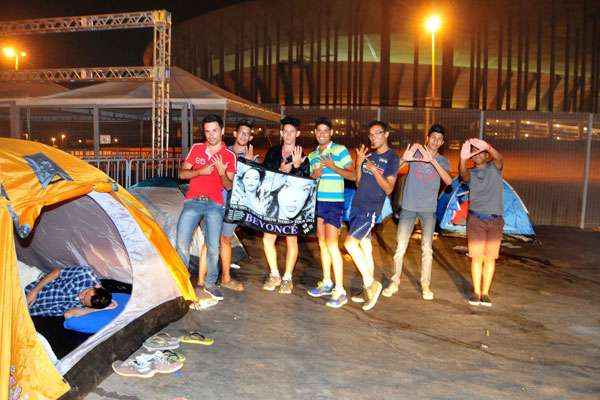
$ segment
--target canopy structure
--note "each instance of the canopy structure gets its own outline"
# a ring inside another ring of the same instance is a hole
[[[20,108],[72,110],[92,109],[95,151],[99,151],[100,137],[100,110],[109,110],[141,120],[147,119],[152,105],[152,82],[138,82],[119,81],[102,83],[61,93],[44,96],[15,99],[13,107]],[[254,118],[274,122],[279,121],[280,115],[213,85],[178,67],[172,67],[170,78],[170,94],[171,110],[180,111],[181,119],[182,135],[181,146],[184,152],[189,146],[193,129],[193,120],[194,110],[199,110],[217,112],[224,115],[228,113],[240,114],[250,118]],[[11,132],[11,136],[19,138],[19,132]],[[149,112],[139,113],[139,110],[146,110]]]

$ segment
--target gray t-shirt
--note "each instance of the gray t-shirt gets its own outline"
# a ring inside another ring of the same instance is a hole
[[[438,173],[430,163],[414,161],[410,163],[410,169],[404,185],[402,204],[402,209],[418,212],[435,212],[437,206],[437,202],[441,179]],[[447,158],[439,154],[434,157],[439,165],[448,172],[449,169],[449,162]]]
[[[502,171],[498,169],[493,162],[489,162],[483,167],[470,169],[469,194],[469,209],[478,213],[492,215],[503,215],[503,194]]]

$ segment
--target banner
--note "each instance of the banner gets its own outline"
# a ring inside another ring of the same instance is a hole
[[[315,215],[317,180],[295,176],[279,172],[268,170],[253,162],[239,159],[231,193],[227,203],[225,214],[225,221],[242,225],[258,230],[279,235],[314,235],[316,228],[316,220]]]

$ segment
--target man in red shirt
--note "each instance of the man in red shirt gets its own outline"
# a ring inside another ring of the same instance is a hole
[[[220,300],[224,297],[216,284],[219,274],[218,260],[219,256],[219,245],[224,213],[224,206],[223,189],[231,189],[236,166],[236,156],[222,141],[224,126],[222,118],[214,114],[209,114],[202,121],[202,127],[206,137],[206,143],[197,143],[192,146],[179,172],[179,178],[183,180],[190,180],[189,188],[185,196],[184,206],[178,221],[177,230],[177,250],[189,269],[189,248],[194,232],[200,221],[204,219],[202,227],[207,251],[207,275],[205,279],[204,291],[213,298]]]

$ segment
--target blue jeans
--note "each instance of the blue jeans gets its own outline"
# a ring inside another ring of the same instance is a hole
[[[224,207],[208,199],[189,199],[184,202],[184,206],[178,220],[176,245],[178,253],[189,269],[189,250],[194,231],[203,218],[202,230],[207,251],[207,275],[205,281],[205,286],[215,286],[219,275],[219,245],[224,213]]]
[[[393,279],[399,280],[402,271],[404,258],[417,217],[420,221],[422,230],[421,243],[422,254],[421,265],[421,286],[430,286],[433,255],[432,242],[436,218],[434,212],[419,212],[402,210],[400,216],[397,232],[397,247],[394,256],[395,269]]]

